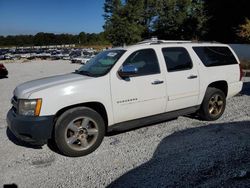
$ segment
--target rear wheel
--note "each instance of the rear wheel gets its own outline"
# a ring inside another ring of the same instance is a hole
[[[211,88],[209,87],[206,92],[205,96],[200,109],[199,112],[200,117],[205,120],[210,121],[216,120],[220,118],[224,112],[226,104],[226,98],[224,92],[216,88]]]
[[[87,155],[97,149],[101,143],[104,137],[105,131],[105,127],[104,122],[101,116],[97,112],[92,109],[85,107],[78,107],[69,110],[63,113],[58,119],[55,126],[54,136],[55,142],[60,152],[65,155],[75,157]]]

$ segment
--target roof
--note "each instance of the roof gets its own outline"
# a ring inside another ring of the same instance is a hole
[[[196,41],[178,40],[159,40],[156,38],[151,38],[137,43],[133,45],[120,47],[114,48],[117,49],[122,49],[127,50],[137,48],[143,48],[151,46],[159,46],[163,47],[178,46],[228,46],[225,44],[219,43],[214,41],[208,42],[200,41]]]

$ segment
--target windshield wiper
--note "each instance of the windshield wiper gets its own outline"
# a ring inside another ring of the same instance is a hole
[[[78,71],[80,70],[75,70],[75,72],[74,73],[88,76],[93,77],[93,76],[90,72],[82,70]]]

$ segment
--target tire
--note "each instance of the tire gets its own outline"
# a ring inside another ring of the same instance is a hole
[[[90,108],[86,107],[76,107],[66,111],[60,116],[56,122],[54,132],[54,141],[60,153],[67,156],[74,157],[84,156],[89,154],[97,149],[100,145],[104,137],[105,133],[105,126],[103,118],[97,112]]]
[[[220,118],[224,112],[226,104],[226,98],[224,92],[216,88],[210,87],[208,87],[204,98],[200,108],[199,113],[198,113],[201,119],[208,121],[212,121],[216,120]]]

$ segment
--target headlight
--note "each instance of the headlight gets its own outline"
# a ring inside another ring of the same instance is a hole
[[[39,116],[41,108],[42,103],[42,99],[20,99],[18,102],[18,112],[20,115],[31,116]]]

